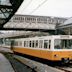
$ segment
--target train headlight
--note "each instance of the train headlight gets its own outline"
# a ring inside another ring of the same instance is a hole
[[[54,55],[54,57],[58,57],[58,55]]]

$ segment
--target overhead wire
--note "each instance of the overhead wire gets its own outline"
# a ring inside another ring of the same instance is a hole
[[[42,5],[48,1],[49,0],[44,0],[42,3],[37,6],[34,10],[29,13],[30,14],[31,14],[41,7]]]
[[[49,0],[45,0],[40,4],[31,12],[29,13],[31,14],[41,7],[42,5],[48,1]],[[31,4],[32,0],[30,0],[28,4],[27,4],[25,8],[22,9],[24,10],[25,9]],[[28,28],[30,25],[29,23],[27,26],[26,24],[25,31],[27,27]],[[39,29],[39,24],[38,27]],[[39,30],[40,32],[40,29]]]
[[[33,0],[31,0],[27,3],[29,4],[25,4],[27,5],[24,7],[22,12],[24,12],[24,11],[28,6],[29,8],[29,6]]]
[[[31,12],[29,13],[31,14],[37,10],[39,8],[46,2],[49,0],[45,0],[40,4]],[[32,0],[30,0],[28,4],[25,6],[28,6],[23,9],[24,10],[31,4]],[[25,27],[25,28],[29,26],[30,26],[30,24]]]
[[[27,5],[24,7],[22,12],[31,4],[33,0],[31,0],[27,3],[29,4],[25,4]],[[30,24],[25,27],[25,28],[30,27],[29,26]],[[25,30],[26,30],[27,29],[25,29]]]
[[[31,14],[41,7],[42,5],[48,1],[49,0],[45,0],[40,4],[31,12],[29,13]],[[38,27],[39,29],[39,24]],[[39,31],[40,33],[40,28]]]
[[[40,4],[31,12],[29,13],[31,14],[37,10],[39,8],[45,3],[49,0],[45,0]],[[30,26],[30,24],[25,27],[25,28]],[[39,26],[38,27],[39,29]],[[39,30],[40,32],[40,29]]]

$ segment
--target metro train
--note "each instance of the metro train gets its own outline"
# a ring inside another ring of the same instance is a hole
[[[44,59],[55,62],[58,61],[66,63],[69,63],[72,59],[72,35],[52,35],[50,36],[46,36],[38,37],[24,38],[14,39],[14,43],[12,47],[12,50],[16,53],[23,54],[35,57],[39,58]]]

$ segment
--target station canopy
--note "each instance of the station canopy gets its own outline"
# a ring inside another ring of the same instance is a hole
[[[70,18],[69,18],[63,23],[59,25],[60,28],[71,27],[72,27],[72,17]]]
[[[2,28],[5,23],[9,21],[9,19],[13,16],[20,6],[21,4],[24,0],[0,0],[0,28]]]
[[[62,30],[67,34],[71,34],[72,36],[72,17],[68,19],[64,22],[64,23],[59,25],[58,28],[58,29],[62,29],[60,30],[64,29]]]
[[[72,24],[72,18],[70,18],[64,22],[64,25]]]

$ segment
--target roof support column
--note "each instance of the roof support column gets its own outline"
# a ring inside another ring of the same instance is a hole
[[[71,30],[69,26],[68,31],[69,36],[71,34]]]

